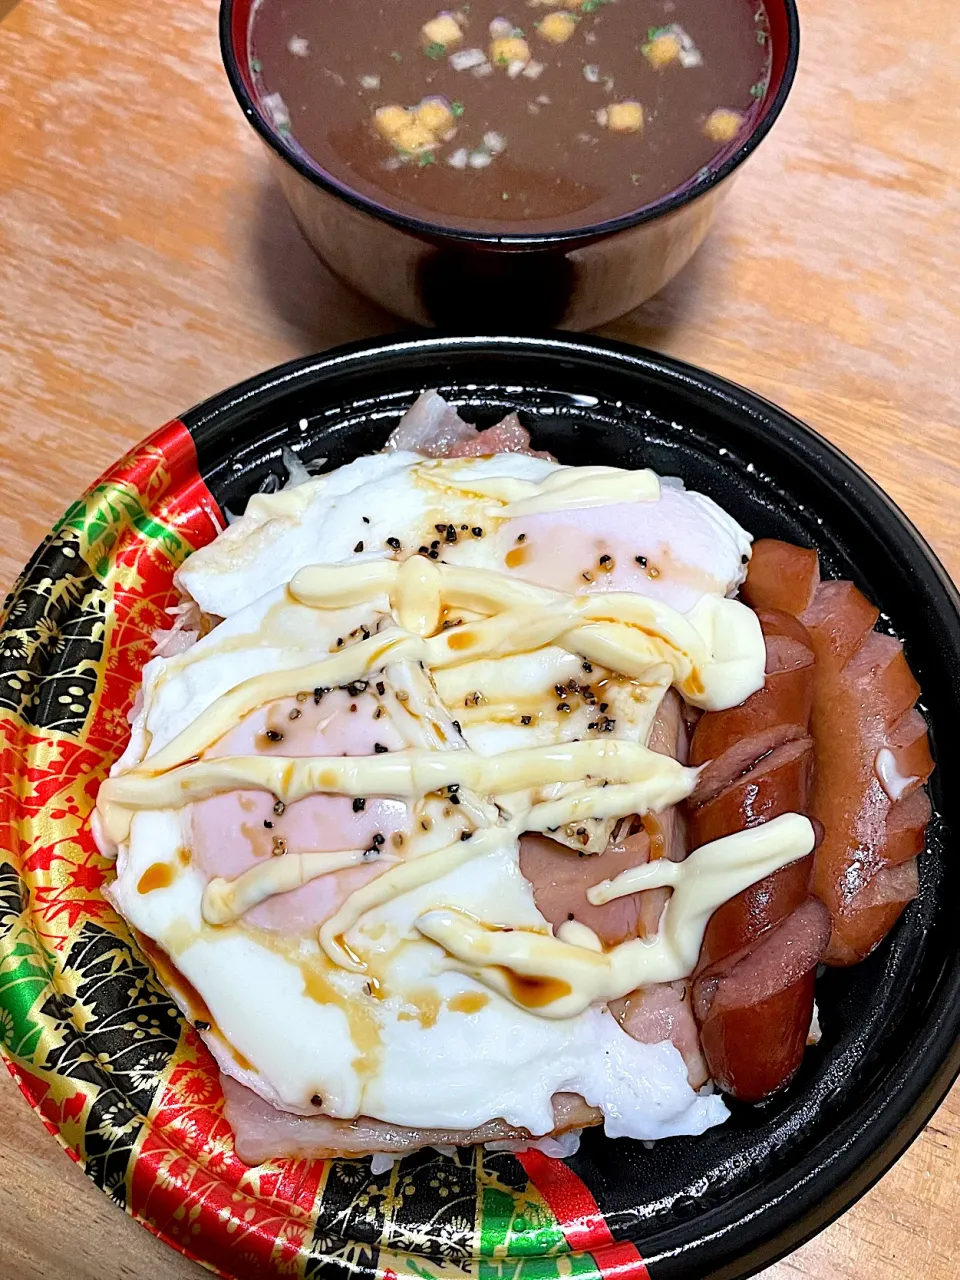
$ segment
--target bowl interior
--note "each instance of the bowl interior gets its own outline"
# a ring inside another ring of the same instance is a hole
[[[628,214],[596,225],[530,233],[518,232],[502,233],[452,227],[398,212],[352,189],[348,183],[315,162],[291,137],[278,132],[263,109],[250,66],[248,48],[250,21],[258,0],[220,0],[220,43],[225,69],[232,88],[247,119],[268,146],[309,181],[382,220],[429,238],[496,247],[545,247],[593,239],[632,227],[662,216],[706,193],[733,172],[755,149],[770,130],[783,107],[794,81],[799,55],[799,23],[796,0],[763,0],[768,15],[771,59],[769,85],[761,110],[757,112],[748,135],[722,150],[705,169],[666,195]]]
[[[451,338],[350,349],[287,367],[203,405],[185,418],[197,442],[201,472],[221,505],[237,512],[271,473],[283,475],[280,448],[290,447],[306,461],[326,457],[331,468],[378,447],[419,391],[436,385],[468,418],[486,425],[517,408],[539,446],[565,462],[653,467],[711,495],[757,536],[774,535],[818,548],[825,576],[850,576],[882,609],[881,625],[901,636],[921,687],[938,765],[931,787],[936,813],[922,865],[922,893],[881,948],[860,967],[829,971],[817,985],[823,1037],[788,1090],[762,1107],[734,1106],[731,1121],[704,1136],[645,1145],[588,1132],[572,1164],[593,1191],[616,1237],[633,1239],[658,1278],[746,1276],[820,1228],[868,1186],[916,1134],[959,1070],[960,965],[951,908],[959,889],[950,828],[956,823],[957,718],[960,713],[960,628],[957,595],[932,555],[906,520],[867,478],[817,436],[768,403],[691,368],[612,344],[520,339],[472,340]]]

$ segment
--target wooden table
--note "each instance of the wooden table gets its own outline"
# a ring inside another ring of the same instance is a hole
[[[215,0],[22,0],[0,27],[0,579],[6,587],[64,506],[127,446],[190,404],[277,361],[394,327],[391,318],[350,294],[320,266],[302,242],[230,95],[218,61]],[[804,0],[804,52],[797,87],[784,117],[740,179],[713,235],[680,281],[607,332],[702,364],[759,391],[806,419],[868,469],[924,531],[955,576],[960,576],[960,525],[955,516],[960,480],[960,285],[960,132],[960,38],[951,0]],[[4,1280],[171,1280],[203,1274],[116,1211],[62,1154],[5,1077],[0,1082],[0,1274]],[[952,1280],[960,1271],[960,1087],[893,1171],[843,1219],[768,1273],[767,1280],[900,1280]]]

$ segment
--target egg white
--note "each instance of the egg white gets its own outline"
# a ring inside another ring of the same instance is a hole
[[[702,1131],[728,1114],[720,1097],[692,1092],[682,1058],[672,1044],[643,1045],[628,1037],[606,1011],[596,1008],[569,1020],[538,1018],[449,967],[444,951],[418,934],[413,923],[423,912],[441,905],[460,908],[494,923],[547,927],[518,868],[514,841],[368,913],[347,938],[375,964],[388,998],[365,1003],[377,1025],[377,1052],[359,1053],[341,1005],[317,1003],[307,992],[300,965],[322,961],[315,937],[276,940],[240,925],[210,928],[200,914],[203,877],[179,855],[190,840],[189,813],[138,812],[120,856],[112,898],[128,921],[167,951],[210,1009],[220,1034],[206,1037],[223,1068],[279,1107],[309,1115],[319,1094],[326,1114],[347,1118],[361,1114],[405,1126],[468,1129],[496,1117],[540,1135],[553,1128],[552,1094],[576,1092],[605,1112],[607,1133],[648,1139]],[[305,608],[285,591],[296,570],[315,563],[350,563],[396,555],[387,539],[399,540],[401,557],[439,540],[444,561],[504,571],[506,553],[517,544],[518,522],[488,520],[489,502],[454,486],[442,490],[418,477],[418,455],[395,453],[363,458],[293,490],[253,499],[244,517],[180,568],[177,581],[207,613],[226,619],[184,655],[154,659],[144,671],[143,702],[121,770],[160,750],[230,688],[253,675],[302,665],[335,650],[361,626],[374,631],[387,618],[388,601],[334,611]],[[558,589],[640,589],[693,604],[701,593],[731,594],[741,580],[750,538],[710,499],[667,486],[661,498],[677,518],[665,529],[657,523],[656,503],[641,504],[647,533],[601,532],[602,513],[591,512],[581,561],[616,540],[617,578],[586,584],[580,562],[544,567],[551,527],[543,518],[531,562]],[[463,737],[482,755],[583,735],[582,720],[557,714],[555,683],[564,683],[581,663],[559,647],[498,661],[500,685],[541,699],[543,712],[528,728],[495,713],[464,716]],[[519,454],[451,463],[451,478],[504,476],[541,481],[557,464]],[[645,742],[657,706],[634,698],[629,688],[617,693],[618,735]],[[465,687],[480,677],[466,666],[437,674],[437,688],[455,718]],[[326,976],[346,1000],[364,1001],[363,976],[336,970]],[[147,893],[137,891],[142,874],[157,862],[169,864],[173,883]],[[642,578],[636,546],[664,554],[664,572],[653,580]],[[487,1002],[475,1013],[452,1012],[448,1001],[463,993],[481,994]],[[409,1012],[424,989],[438,1006],[430,1026]],[[453,522],[462,537],[448,545],[434,527]],[[576,524],[567,513],[564,538]]]

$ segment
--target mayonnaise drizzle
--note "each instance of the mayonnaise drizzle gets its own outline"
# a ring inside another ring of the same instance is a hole
[[[484,795],[522,791],[558,783],[597,779],[601,787],[606,783],[628,783],[643,802],[638,812],[678,802],[692,792],[698,772],[640,744],[618,739],[592,739],[551,746],[525,748],[486,758],[471,751],[437,752],[415,748],[367,757],[226,756],[200,760],[159,775],[134,770],[103,782],[98,802],[109,837],[116,841],[126,839],[132,812],[148,809],[176,809],[227,791],[252,789],[269,792],[288,805],[316,793],[334,793],[353,797],[374,795],[416,799],[456,783]]]
[[[798,814],[785,814],[763,825],[733,834],[699,848],[680,864],[663,858],[630,870],[587,891],[589,900],[597,905],[645,889],[668,886],[674,890],[663,913],[657,937],[650,942],[636,937],[603,953],[531,930],[490,928],[455,909],[429,911],[416,920],[419,931],[443,947],[463,970],[509,999],[516,1000],[509,974],[563,983],[570,989],[537,1009],[542,1016],[560,1019],[575,1016],[593,1004],[615,1000],[642,986],[675,981],[690,974],[697,962],[706,926],[712,913],[730,898],[785,865],[812,852],[816,839],[810,819]]]
[[[489,509],[488,515],[505,519],[577,509],[643,501],[656,502],[660,496],[660,480],[650,469],[630,470],[608,467],[565,467],[554,470],[544,480],[537,482],[510,477],[488,477],[471,475],[468,469],[458,474],[452,470],[449,459],[419,465],[419,477],[429,483],[490,499],[500,504]]]
[[[201,906],[203,918],[207,923],[218,926],[235,922],[248,911],[275,895],[292,891],[320,877],[358,865],[371,857],[371,850],[358,849],[339,852],[308,852],[285,855],[254,866],[231,880],[219,877],[210,880],[204,891]],[[376,855],[378,861],[388,864],[396,860],[386,855]]]
[[[318,566],[299,571],[288,588],[294,599],[315,608],[341,608],[389,593],[393,610],[409,622],[436,629],[443,605],[496,616],[426,637],[401,627],[391,627],[312,664],[253,677],[222,696],[174,739],[133,771],[157,775],[200,755],[246,715],[270,701],[318,686],[343,685],[393,662],[421,662],[429,671],[536,649],[557,642],[591,661],[652,685],[672,680],[690,702],[707,710],[737,704],[762,684],[764,645],[756,615],[739,602],[707,596],[686,616],[660,602],[628,593],[570,596],[515,582],[494,571],[438,565],[419,555],[401,563],[386,561],[357,566]]]
[[[498,659],[554,646],[644,686],[655,704],[671,682],[696,706],[716,710],[740,703],[763,683],[764,645],[756,615],[738,602],[707,595],[685,616],[659,601],[624,592],[569,595],[535,586],[499,572],[439,564],[417,555],[406,559],[307,568],[297,573],[287,590],[292,601],[319,610],[369,605],[384,617],[379,633],[309,664],[252,677],[220,697],[160,751],[101,786],[97,808],[111,840],[126,841],[137,810],[176,809],[222,792],[257,788],[289,804],[316,792],[415,799],[454,785],[470,800],[474,830],[448,848],[408,855],[352,893],[319,933],[326,954],[344,969],[365,969],[345,936],[369,911],[447,874],[468,860],[516,842],[523,830],[555,831],[572,822],[647,813],[677,803],[692,792],[698,772],[630,740],[600,737],[481,756],[454,739],[425,745],[368,757],[203,756],[241,718],[272,701],[313,687],[343,685],[384,668],[431,673],[484,663],[494,686]],[[524,1002],[511,975],[554,983],[538,1013],[564,1018],[648,983],[682,978],[694,967],[708,916],[721,902],[813,848],[808,820],[789,815],[760,829],[704,848],[679,865],[662,859],[590,892],[618,895],[656,886],[673,887],[660,935],[652,944],[637,939],[605,952],[571,928],[559,935],[491,928],[456,910],[428,911],[417,920],[420,933],[443,947],[455,963],[518,1004]],[[499,502],[502,517],[658,498],[660,485],[654,473],[589,468],[559,470],[541,483],[443,474],[439,479]],[[206,887],[202,907],[207,924],[228,925],[268,898],[360,862],[363,850],[285,855],[228,881],[216,878]],[[441,620],[453,608],[469,616],[463,624],[443,630]]]

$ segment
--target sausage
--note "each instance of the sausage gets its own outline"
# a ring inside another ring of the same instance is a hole
[[[825,906],[810,894],[811,856],[788,865],[719,907],[708,924],[693,982],[693,1010],[699,1024],[702,1050],[713,1078],[724,1091],[746,1102],[758,1102],[786,1085],[800,1066],[812,1017],[816,969],[829,939],[829,916]],[[789,812],[807,812],[813,779],[814,745],[808,730],[813,697],[814,663],[812,646],[802,623],[779,609],[759,613],[766,649],[766,685],[739,707],[702,716],[691,741],[691,762],[707,762],[690,801],[689,828],[693,848]]]
[[[897,640],[874,630],[879,612],[850,581],[820,581],[816,552],[772,540],[757,542],[742,596],[751,607],[789,609],[807,629],[815,657],[811,727],[816,762],[809,812],[822,825],[824,836],[814,856],[813,889],[831,911],[831,937],[825,960],[834,965],[854,964],[870,953],[887,934],[918,889],[917,862],[932,809],[923,788],[933,769],[926,723],[914,706],[920,691]]]

